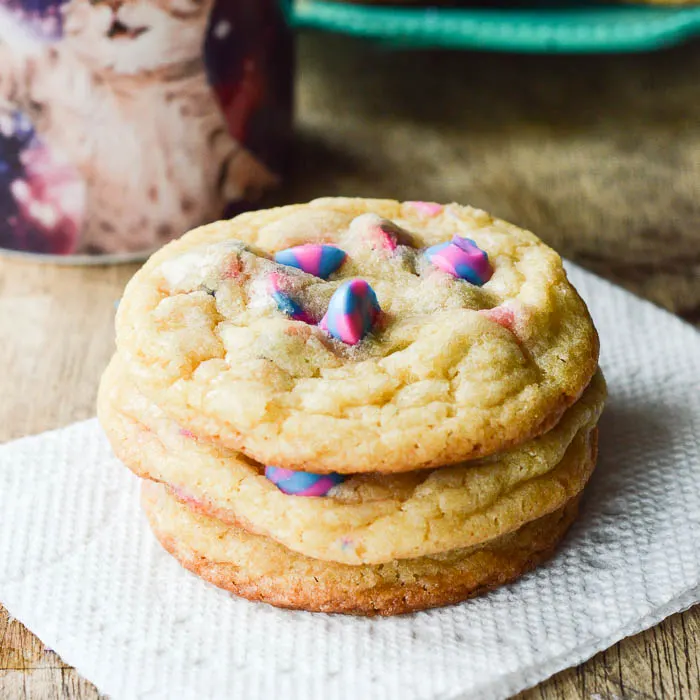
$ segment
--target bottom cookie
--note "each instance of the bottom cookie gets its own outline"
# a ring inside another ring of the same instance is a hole
[[[580,494],[573,498],[561,508],[485,545],[454,551],[439,555],[393,561],[384,564],[355,566],[318,560],[298,554],[269,539],[194,512],[171,495],[163,485],[145,481],[142,488],[142,503],[153,531],[160,542],[184,567],[217,586],[254,601],[261,601],[280,607],[326,612],[366,615],[393,615],[457,603],[512,581],[550,557],[576,516]]]

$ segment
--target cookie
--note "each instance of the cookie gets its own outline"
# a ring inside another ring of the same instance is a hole
[[[371,564],[435,554],[482,543],[509,532],[562,506],[582,489],[594,466],[594,431],[605,396],[604,381],[599,373],[577,403],[567,410],[559,424],[548,433],[503,454],[451,467],[392,475],[378,474],[348,475],[341,483],[335,482],[323,498],[307,498],[285,493],[267,477],[265,468],[240,454],[206,441],[181,428],[136,390],[119,358],[115,356],[103,378],[98,405],[99,416],[118,457],[138,475],[168,484],[174,494],[195,509],[252,533],[267,537],[307,557],[349,564]]]
[[[598,339],[585,306],[567,279],[560,257],[532,234],[473,208],[424,202],[333,198],[251,213],[197,229],[157,252],[127,286],[117,315],[117,346],[139,390],[186,430],[244,454],[261,464],[315,473],[402,472],[453,464],[494,454],[548,431],[588,385],[597,367]],[[275,262],[274,254],[307,245],[336,247],[345,254],[340,264],[323,277],[312,264]],[[447,251],[425,251],[444,244],[451,246]],[[489,266],[478,263],[482,252]]]
[[[575,497],[553,512],[511,533],[480,547],[458,550],[444,555],[394,561],[388,564],[356,566],[321,561],[292,552],[275,542],[194,512],[171,496],[163,486],[144,481],[142,503],[154,534],[160,542],[184,567],[217,586],[254,601],[262,601],[276,606],[314,611],[368,615],[395,615],[459,602],[514,580],[551,556],[555,548],[576,516],[579,498]]]

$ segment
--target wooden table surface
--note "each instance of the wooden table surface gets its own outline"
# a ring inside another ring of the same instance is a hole
[[[700,48],[697,44],[661,54],[627,57],[524,57],[466,54],[390,54],[375,51],[358,42],[309,36],[301,42],[297,160],[285,190],[276,196],[279,201],[299,201],[317,195],[346,193],[471,202],[533,229],[567,256],[696,323],[700,321]],[[3,390],[0,405],[0,442],[93,416],[97,380],[111,353],[114,304],[135,267],[60,268],[0,259],[0,368]],[[700,606],[608,649],[577,668],[565,671],[520,697],[529,699],[582,698],[600,700],[700,697]],[[98,692],[0,607],[0,699],[98,698]]]

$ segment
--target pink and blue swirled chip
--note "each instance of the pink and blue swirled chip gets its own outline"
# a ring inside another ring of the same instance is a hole
[[[308,497],[319,497],[324,496],[335,486],[341,483],[345,479],[342,475],[334,473],[326,474],[316,474],[290,470],[268,465],[265,469],[265,476],[285,494]]]
[[[355,345],[372,330],[381,312],[375,292],[365,280],[359,279],[352,279],[340,285],[332,296],[326,313],[319,326],[335,338],[349,345]]]
[[[479,248],[473,240],[459,236],[454,236],[452,241],[438,244],[426,249],[425,254],[426,258],[434,265],[445,272],[453,276],[467,281],[477,286],[482,286],[491,278],[493,271],[486,252]]]
[[[326,279],[341,266],[348,255],[342,250],[334,246],[317,244],[304,244],[277,252],[274,257],[275,261],[283,265],[294,267],[315,276]]]

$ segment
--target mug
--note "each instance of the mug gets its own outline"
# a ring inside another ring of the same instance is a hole
[[[0,252],[20,253],[41,259],[104,262],[141,258],[192,227],[249,209],[264,191],[279,183],[290,135],[292,112],[293,40],[277,0],[0,0]]]

